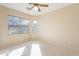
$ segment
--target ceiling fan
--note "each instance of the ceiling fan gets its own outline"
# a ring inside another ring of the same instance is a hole
[[[30,7],[25,8],[29,10],[33,9],[38,11],[41,12],[40,6],[41,7],[48,7],[48,5],[46,4],[34,3],[27,3],[32,5],[32,7],[28,8]]]

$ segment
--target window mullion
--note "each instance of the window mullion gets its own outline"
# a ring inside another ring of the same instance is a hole
[[[20,23],[19,27],[20,27],[19,31],[21,34],[21,17],[20,19]]]

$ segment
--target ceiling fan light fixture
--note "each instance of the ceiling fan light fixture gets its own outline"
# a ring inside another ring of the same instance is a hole
[[[38,7],[35,6],[34,9],[36,11],[38,11]]]

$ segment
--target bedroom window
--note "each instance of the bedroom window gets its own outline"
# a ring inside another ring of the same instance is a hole
[[[37,31],[38,25],[38,21],[37,20],[33,20],[32,23],[32,31],[35,32]]]
[[[20,33],[20,18],[13,16],[8,16],[8,26],[9,34],[16,34]]]
[[[18,34],[25,33],[29,32],[29,20],[27,19],[21,19],[20,17],[12,16],[8,16],[8,30],[9,34]]]
[[[26,33],[29,32],[29,20],[25,19],[21,19],[21,31],[22,33]]]

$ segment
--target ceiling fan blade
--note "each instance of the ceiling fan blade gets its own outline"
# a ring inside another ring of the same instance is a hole
[[[38,11],[41,12],[40,8],[38,6]]]
[[[30,9],[29,7],[28,10],[30,10],[35,7],[33,5]]]
[[[27,3],[30,4],[35,4],[33,3]]]
[[[48,5],[44,4],[39,4],[39,7],[48,7]]]

